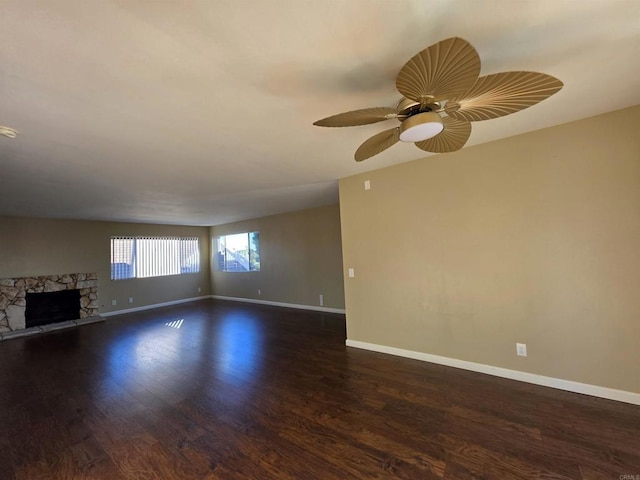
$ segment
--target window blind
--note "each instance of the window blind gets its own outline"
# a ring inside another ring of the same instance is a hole
[[[111,240],[111,279],[116,280],[132,278],[142,278],[193,273],[198,273],[200,269],[199,237],[143,237],[113,236]]]

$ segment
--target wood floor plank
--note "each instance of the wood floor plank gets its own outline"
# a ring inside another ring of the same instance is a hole
[[[625,475],[640,475],[640,407],[346,347],[344,316],[340,315],[210,300],[112,317],[107,322],[0,343],[0,480],[121,480],[125,479],[192,480],[280,479],[297,480],[398,479],[498,480],[535,479],[573,480],[618,479]],[[166,325],[177,319],[182,319],[180,330]]]

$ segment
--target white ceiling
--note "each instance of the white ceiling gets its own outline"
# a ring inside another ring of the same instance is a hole
[[[636,0],[253,0],[249,1],[101,0],[0,0],[0,123],[21,131],[17,139],[0,138],[0,214],[48,217],[131,221],[194,225],[211,225],[338,202],[336,179],[427,156],[410,144],[400,144],[358,165],[352,156],[361,141],[388,127],[383,124],[337,129],[314,127],[313,121],[343,111],[375,106],[394,106],[400,96],[394,88],[395,75],[406,60],[427,46],[453,35],[465,38],[479,51],[483,74],[512,70],[530,70],[552,74],[564,82],[565,88],[545,102],[505,118],[474,123],[469,146],[578,119],[640,103],[640,1]],[[447,161],[444,154],[424,161]]]

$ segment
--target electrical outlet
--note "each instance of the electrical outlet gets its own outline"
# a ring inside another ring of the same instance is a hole
[[[371,189],[371,185],[370,180],[365,180],[364,183],[364,188],[365,190],[369,190]]]
[[[114,306],[118,305],[117,304],[117,299],[116,301],[115,299],[111,301],[111,305]]]
[[[319,305],[322,306],[323,306],[324,301],[323,294],[320,294],[319,297]]]
[[[261,289],[258,289],[257,291],[258,295],[261,295]]]
[[[516,343],[516,352],[518,356],[521,356],[526,357],[527,355],[527,348],[526,344],[518,343]]]
[[[348,276],[351,277],[355,277],[355,273],[354,268],[349,268],[348,271]]]
[[[131,305],[134,301],[134,298],[133,297],[129,297],[128,301]]]
[[[197,287],[199,288],[197,290],[199,294],[201,291],[201,287]]]

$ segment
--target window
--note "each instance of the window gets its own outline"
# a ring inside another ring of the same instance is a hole
[[[200,262],[199,241],[198,237],[111,237],[111,279],[116,280],[134,278],[141,278],[192,273],[198,273],[200,269]]]
[[[233,272],[237,272],[260,271],[259,231],[235,234],[216,237],[214,249],[215,249],[214,260],[214,270],[218,271]]]

